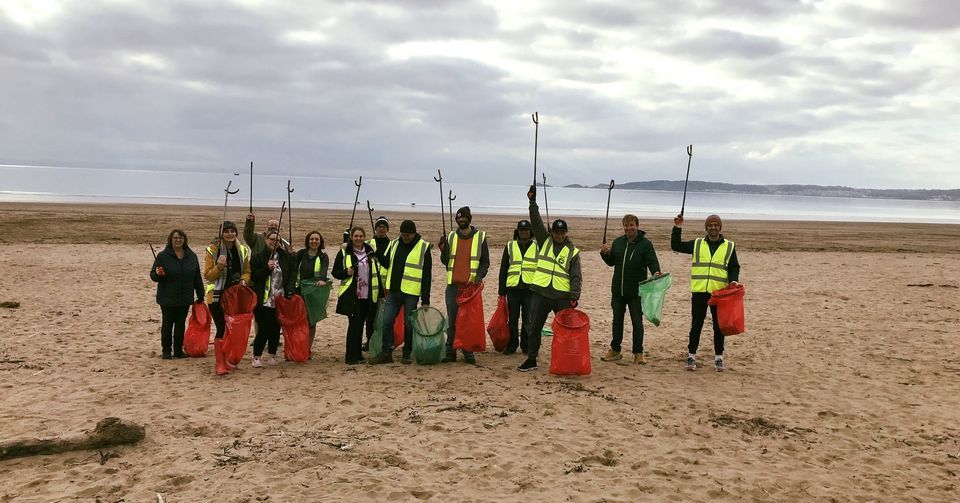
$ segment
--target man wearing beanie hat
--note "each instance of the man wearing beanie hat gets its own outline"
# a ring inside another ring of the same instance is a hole
[[[705,221],[706,236],[690,241],[682,241],[681,233],[684,220],[682,215],[678,215],[675,219],[671,239],[671,247],[673,251],[692,255],[693,264],[691,268],[691,288],[692,316],[686,364],[686,369],[692,371],[696,369],[696,355],[700,340],[700,336],[712,292],[738,282],[740,269],[734,242],[725,239],[721,233],[723,220],[717,215],[709,215]],[[726,369],[723,358],[724,348],[724,337],[719,327],[716,306],[709,306],[711,312],[714,337],[715,361],[715,370],[721,372]]]
[[[531,310],[533,294],[530,288],[536,269],[538,246],[532,235],[532,224],[527,220],[521,220],[517,224],[514,234],[514,240],[507,242],[504,248],[500,265],[498,295],[506,298],[508,306],[508,325],[510,332],[510,338],[503,354],[507,355],[514,354],[519,347],[523,353],[527,353],[530,329]],[[519,324],[522,316],[522,328]]]
[[[390,241],[388,236],[389,228],[389,220],[384,216],[379,216],[374,224],[374,236],[370,239],[366,241],[378,255],[382,257]],[[377,302],[372,302],[365,323],[366,342],[363,343],[361,350],[365,352],[369,350],[369,342],[375,328],[376,317],[379,306]],[[379,281],[381,285],[386,284],[386,268],[378,267]],[[373,285],[376,285],[377,280],[375,277]]]
[[[550,312],[555,312],[577,306],[581,291],[582,279],[580,264],[580,251],[567,236],[568,227],[564,220],[558,219],[553,222],[548,233],[541,218],[535,198],[537,187],[531,186],[527,194],[529,201],[529,212],[533,232],[540,246],[537,253],[536,271],[533,276],[530,288],[533,293],[531,305],[531,327],[529,335],[527,358],[516,370],[523,372],[536,370],[538,353],[541,345],[542,329]]]
[[[447,311],[448,326],[446,344],[446,354],[442,361],[447,363],[456,362],[456,351],[453,346],[455,341],[458,309],[457,296],[461,289],[470,284],[482,282],[489,269],[489,252],[485,233],[472,226],[472,215],[469,206],[464,206],[457,210],[455,220],[458,227],[437,243],[441,253],[440,259],[446,266],[446,279],[445,300]],[[464,362],[469,363],[476,363],[475,354],[463,350]]]
[[[645,364],[643,343],[644,337],[641,302],[638,291],[639,283],[647,279],[647,271],[656,276],[661,275],[659,262],[652,243],[645,237],[644,231],[639,230],[639,220],[636,215],[626,214],[622,220],[624,234],[611,242],[602,244],[600,255],[605,264],[614,268],[611,284],[611,306],[613,310],[612,337],[610,348],[605,356],[601,357],[601,361],[616,361],[622,359],[621,346],[624,333],[625,313],[629,310],[632,326],[632,351],[635,364]]]
[[[417,232],[415,222],[405,219],[400,226],[400,237],[391,241],[383,252],[388,270],[384,287],[387,292],[382,321],[382,349],[368,361],[372,364],[393,363],[394,321],[402,309],[406,321],[417,307],[418,299],[422,306],[428,306],[430,302],[432,259],[430,252],[432,245],[424,240]],[[411,363],[412,344],[412,323],[406,322],[404,326],[404,342],[401,363],[407,364]]]

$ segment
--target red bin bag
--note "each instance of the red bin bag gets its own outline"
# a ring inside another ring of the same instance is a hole
[[[557,375],[589,375],[591,371],[589,340],[590,321],[587,314],[574,308],[560,310],[555,316],[552,324],[553,336],[551,351],[550,373]]]
[[[509,343],[510,333],[508,322],[508,305],[506,296],[499,296],[497,308],[488,323],[486,329],[497,352],[503,352]]]
[[[453,349],[468,352],[484,352],[486,348],[486,337],[484,331],[484,321],[482,297],[483,283],[472,283],[460,289],[457,295],[458,312],[456,319],[456,330]]]
[[[294,294],[290,299],[280,296],[275,299],[276,307],[276,317],[281,326],[284,340],[284,355],[287,360],[297,362],[306,362],[310,356],[309,341],[309,327],[306,306],[302,297]]]
[[[405,317],[405,310],[402,305],[394,322],[394,337],[393,348],[401,347],[404,343]]]
[[[717,314],[718,322],[721,332],[724,336],[730,336],[739,334],[745,332],[744,305],[743,301],[745,293],[744,288],[741,284],[731,284],[724,288],[713,292],[708,304],[717,307]]]
[[[211,315],[208,307],[202,300],[194,303],[190,315],[184,337],[183,348],[186,354],[191,357],[204,357],[208,351],[211,328]]]
[[[237,284],[225,290],[220,297],[220,303],[224,313],[225,321],[225,328],[222,346],[226,362],[230,365],[236,366],[241,360],[246,350],[253,318],[253,311],[256,305],[256,293],[251,289],[243,285]]]

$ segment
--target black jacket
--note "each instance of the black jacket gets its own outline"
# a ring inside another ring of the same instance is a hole
[[[251,277],[250,286],[257,295],[257,306],[263,305],[264,295],[266,288],[267,279],[272,275],[268,265],[270,260],[271,254],[269,249],[264,248],[263,252],[252,256],[250,261]],[[296,279],[296,265],[289,254],[282,248],[277,247],[277,261],[281,269],[281,273],[284,295],[289,296],[294,292]]]
[[[359,281],[353,281],[350,288],[338,297],[336,313],[349,316],[357,313],[358,306],[362,313],[368,312],[369,304],[359,305],[357,292]],[[345,266],[345,253],[349,254],[355,271],[357,270],[358,259],[351,245],[347,245],[346,249],[342,247],[335,258],[331,276],[341,281],[351,278]],[[373,290],[381,288],[373,272],[374,268],[372,264],[367,268],[368,273],[366,278],[370,289],[370,294],[367,299],[368,302],[372,301]],[[363,243],[367,256],[366,261],[376,260],[383,265],[386,260],[377,254],[369,244]],[[378,290],[380,293],[378,298],[383,298],[382,290]],[[338,292],[340,287],[338,283],[335,287]]]
[[[686,241],[682,241],[682,228],[674,226],[672,230],[671,241],[671,249],[674,251],[687,254],[693,254],[695,240]],[[728,282],[739,282],[739,276],[740,266],[738,260],[736,246],[727,265]],[[722,233],[718,241],[712,241],[706,240],[711,253],[714,253],[724,240]]]
[[[389,257],[384,258],[384,264],[390,268],[390,284],[394,290],[399,292],[404,270],[404,265],[410,252],[415,245],[423,238],[418,232],[409,244],[405,244],[402,239],[397,239],[396,252],[395,250],[392,265],[389,261]],[[421,283],[421,305],[430,305],[430,297],[432,277],[432,258],[431,251],[428,249],[425,255]],[[430,246],[428,242],[424,244]]]
[[[319,250],[317,258],[320,260],[320,270],[319,277],[314,278],[315,259],[309,257],[307,249],[302,249],[297,251],[295,258],[296,266],[299,276],[301,280],[312,279],[315,281],[322,280],[329,281],[328,273],[330,264],[328,254],[323,250]]]
[[[632,299],[638,295],[638,283],[647,279],[647,270],[652,274],[660,272],[660,266],[652,243],[646,238],[644,231],[639,231],[637,238],[630,243],[625,235],[618,237],[611,243],[611,254],[600,254],[603,261],[609,266],[614,266],[614,272],[611,285],[612,294]]]
[[[184,259],[179,259],[171,246],[167,246],[157,256],[150,271],[150,277],[153,281],[158,283],[157,287],[156,300],[159,305],[166,307],[189,306],[196,300],[204,300],[204,288],[197,255],[188,247],[184,247]],[[161,277],[157,275],[156,270],[158,266],[164,267],[165,275]]]

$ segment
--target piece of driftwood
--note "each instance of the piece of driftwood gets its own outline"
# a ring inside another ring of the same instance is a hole
[[[29,438],[0,442],[0,460],[36,455],[44,455],[79,450],[98,449],[111,446],[137,443],[145,437],[145,428],[141,425],[114,417],[107,417],[98,422],[94,429],[75,435],[62,437],[42,438]]]

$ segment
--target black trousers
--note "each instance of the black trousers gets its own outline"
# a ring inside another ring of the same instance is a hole
[[[366,342],[369,343],[370,340],[376,327],[376,321],[378,309],[378,303],[370,301],[369,306],[364,323],[365,327]]]
[[[613,312],[611,349],[620,353],[624,333],[625,317],[626,312],[629,308],[630,317],[632,328],[632,353],[643,353],[643,348],[644,330],[642,322],[642,313],[641,300],[638,295],[629,298],[614,294],[611,296],[611,305]]]
[[[515,350],[519,347],[523,352],[527,352],[531,326],[531,316],[533,297],[534,293],[527,289],[519,289],[517,290],[507,290],[506,295],[508,306],[508,324],[510,332],[510,338],[506,348]],[[520,323],[522,318],[522,326]]]
[[[556,313],[562,310],[570,307],[570,300],[564,299],[560,300],[550,299],[538,293],[533,292],[533,296],[531,314],[531,329],[528,335],[528,359],[536,360],[541,345],[542,333],[541,333],[550,312]]]
[[[161,345],[162,353],[166,355],[175,354],[179,355],[183,354],[183,342],[185,330],[185,322],[189,311],[190,305],[186,306],[161,306]]]
[[[362,360],[362,346],[364,331],[364,325],[371,310],[371,301],[368,299],[356,299],[353,312],[348,317],[348,325],[346,337],[345,352],[344,362],[354,362]],[[373,303],[374,307],[377,304]]]
[[[222,339],[225,332],[225,322],[224,313],[219,302],[215,302],[208,305],[211,314],[211,318],[213,319],[216,329],[215,339]]]
[[[280,330],[280,325],[276,317],[276,309],[268,307],[259,304],[254,310],[254,315],[257,325],[257,330],[253,345],[253,354],[256,359],[262,356],[265,345],[269,354],[275,355],[279,346]]]
[[[689,335],[688,352],[691,354],[696,354],[699,346],[701,333],[706,316],[707,308],[709,307],[711,313],[714,338],[714,347],[715,355],[719,356],[723,354],[724,348],[724,337],[719,327],[716,306],[708,306],[708,304],[711,294],[704,292],[693,292],[691,302],[691,327]]]

